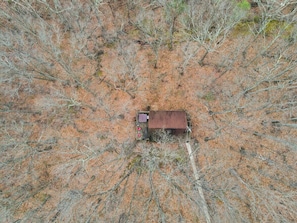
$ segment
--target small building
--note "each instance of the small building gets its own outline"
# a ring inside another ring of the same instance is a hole
[[[180,135],[186,133],[189,129],[189,121],[187,115],[185,111],[139,111],[136,118],[136,140],[145,140],[149,139],[154,132],[158,130],[164,130],[168,133],[175,135]]]

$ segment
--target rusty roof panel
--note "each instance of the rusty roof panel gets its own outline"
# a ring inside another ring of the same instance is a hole
[[[151,129],[186,129],[187,125],[186,111],[150,111],[149,114],[148,128]]]

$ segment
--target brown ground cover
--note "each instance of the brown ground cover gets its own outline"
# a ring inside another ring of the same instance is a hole
[[[171,5],[147,1],[112,1],[96,5],[93,1],[75,1],[70,4],[61,1],[60,7],[50,0],[48,5],[36,2],[30,6],[22,0],[20,4],[3,2],[0,16],[1,32],[1,115],[0,222],[204,222],[205,220],[183,138],[172,139],[165,134],[160,142],[136,142],[134,118],[138,110],[145,110],[149,105],[152,110],[186,110],[191,117],[192,127],[191,140],[212,222],[294,222],[297,217],[296,140],[296,94],[296,11],[291,3],[279,9],[271,3],[269,13],[288,18],[277,20],[262,18],[265,5],[243,11],[244,17],[233,24],[231,29],[216,36],[212,36],[220,27],[210,25],[208,33],[212,34],[203,41],[194,38],[194,31],[186,30],[183,25],[188,6],[180,13]],[[205,5],[211,8],[220,6],[210,1]],[[221,2],[227,11],[232,3]],[[170,23],[175,25],[174,32],[170,34]],[[22,16],[29,20],[19,23]],[[173,1],[184,5],[187,1]],[[204,10],[202,18],[209,15]],[[175,19],[173,24],[170,15]]]

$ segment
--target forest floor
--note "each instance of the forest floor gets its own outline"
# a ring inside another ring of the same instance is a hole
[[[1,151],[0,190],[3,222],[37,222],[41,219],[46,222],[96,222],[157,222],[165,219],[170,222],[204,222],[185,144],[184,138],[177,139],[174,143],[135,142],[135,117],[138,110],[145,110],[149,105],[151,110],[184,110],[190,115],[192,126],[191,143],[213,222],[281,222],[282,217],[292,223],[297,215],[293,209],[296,205],[297,164],[294,138],[297,134],[297,129],[279,125],[285,120],[293,120],[295,107],[284,111],[272,110],[286,98],[295,99],[296,89],[285,91],[285,87],[275,91],[267,91],[287,83],[287,79],[273,79],[257,85],[263,74],[271,75],[268,71],[283,70],[296,60],[287,61],[284,56],[279,58],[258,56],[263,45],[274,41],[271,36],[259,37],[255,42],[251,34],[233,32],[201,61],[207,51],[194,41],[175,41],[170,51],[165,45],[159,48],[156,69],[154,65],[156,55],[149,44],[139,41],[139,30],[129,25],[115,42],[103,44],[99,57],[91,62],[87,60],[72,61],[77,72],[81,72],[81,83],[72,77],[63,79],[66,75],[59,63],[54,64],[57,75],[61,75],[63,81],[49,81],[33,78],[30,83],[22,85],[22,78],[18,79],[11,85],[1,84],[1,96],[2,142],[7,146]],[[105,4],[107,29],[116,29],[107,21],[113,16]],[[180,72],[188,53],[198,49]],[[6,93],[12,92],[15,85],[21,86],[13,98]],[[66,37],[63,51],[72,53]],[[296,52],[296,44],[283,54]],[[281,45],[286,41],[282,39],[275,43]],[[128,72],[137,74],[129,77]],[[290,72],[297,71],[295,66]],[[267,102],[276,103],[268,106]]]

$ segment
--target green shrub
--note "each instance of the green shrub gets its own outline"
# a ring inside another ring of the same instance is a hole
[[[207,92],[202,98],[207,101],[214,101],[216,99],[214,94],[212,93],[214,92]]]
[[[290,24],[284,21],[276,20],[270,20],[266,25],[264,31],[267,36],[271,35],[276,34],[281,31],[282,37],[287,38],[285,37],[290,37],[292,33],[294,26],[293,24]]]
[[[137,172],[137,174],[139,174],[140,175],[143,171],[143,169],[141,165],[142,158],[141,155],[138,155],[134,157],[131,161],[132,162],[129,162],[127,167],[129,171],[130,170],[133,170]]]
[[[246,11],[250,10],[251,6],[249,2],[246,0],[242,0],[242,1],[238,3],[238,7],[243,10],[247,10]]]
[[[255,22],[251,21],[242,21],[238,23],[237,23],[234,28],[232,33],[234,36],[243,35],[247,35],[251,33],[251,27],[254,27],[255,26]]]

